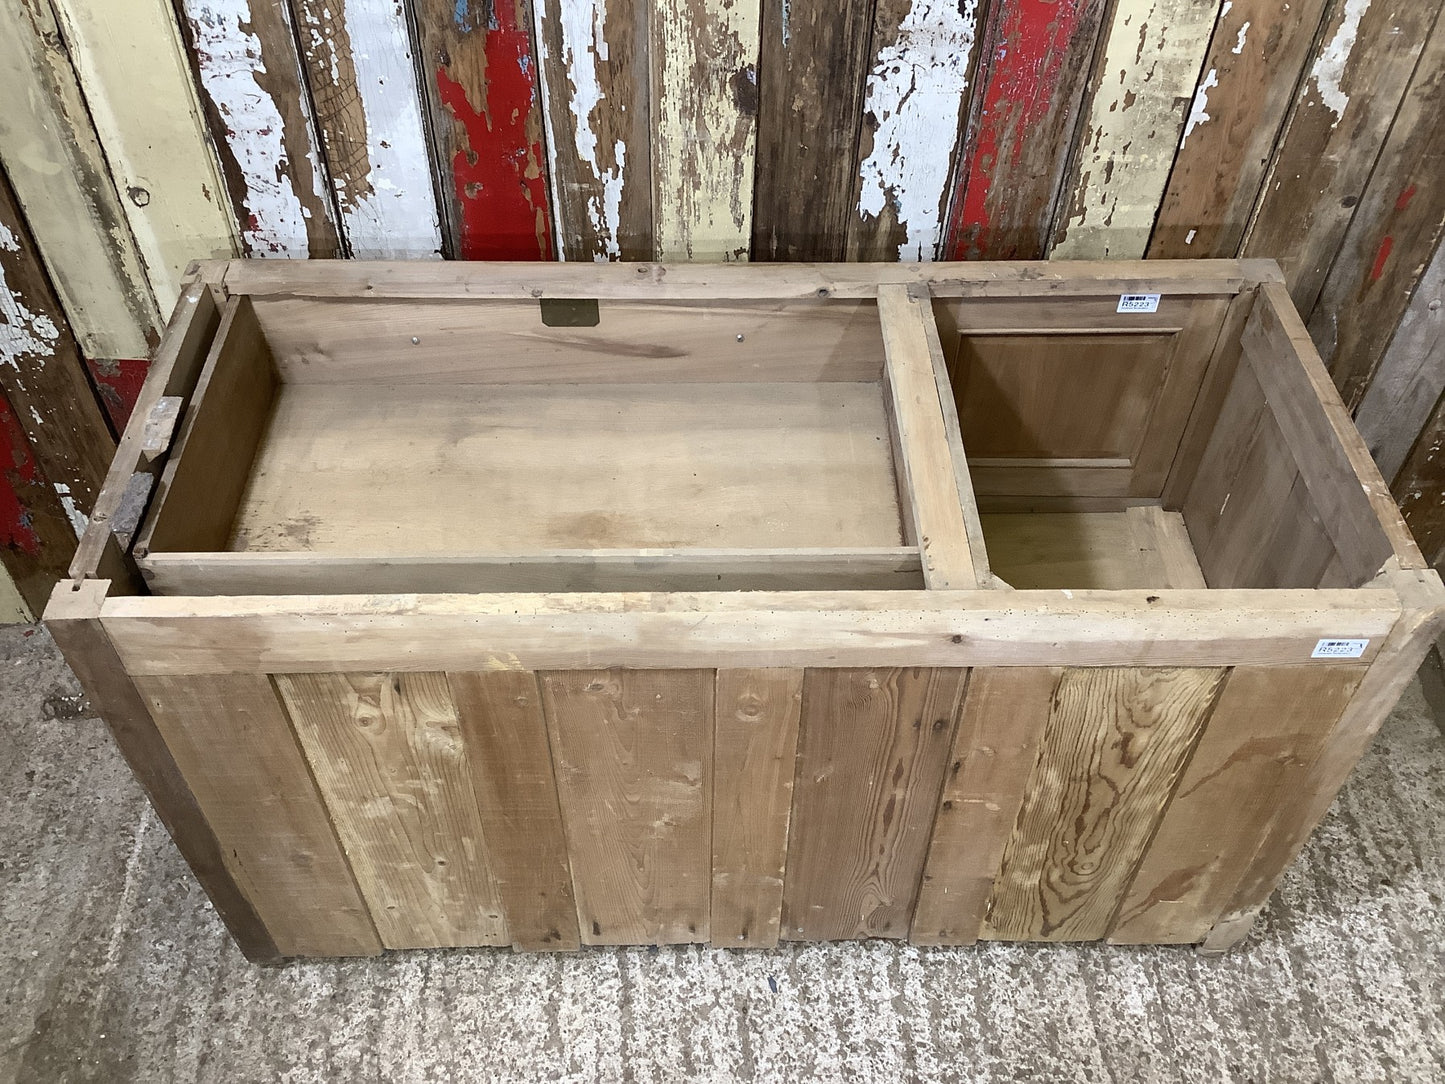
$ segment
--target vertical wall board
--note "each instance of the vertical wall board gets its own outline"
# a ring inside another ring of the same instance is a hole
[[[951,179],[976,64],[976,44],[982,4],[974,0],[879,0],[875,11],[859,141],[856,208],[849,224],[847,259],[927,261],[935,259],[942,236]]]
[[[774,947],[778,942],[804,671],[781,669],[734,670],[718,670],[716,690],[710,939],[717,947]]]
[[[551,672],[540,674],[583,944],[671,944],[709,941],[714,670],[615,670]]]
[[[19,590],[7,566],[0,564],[0,624],[27,623],[33,619],[31,612]]]
[[[1214,701],[1224,670],[1100,668],[1067,670],[1062,676],[1014,831],[1007,844],[982,933],[986,938],[1066,941],[1104,938]]]
[[[1441,398],[1423,427],[1409,455],[1393,483],[1392,491],[1400,505],[1408,525],[1426,559],[1436,568],[1445,563],[1445,485],[1445,398]]]
[[[1074,164],[1065,186],[1063,203],[1050,259],[1138,259],[1144,256],[1190,104],[1221,0],[1117,0],[1096,72],[1086,121],[1079,133]]]
[[[8,399],[43,471],[80,532],[108,471],[115,443],[87,379],[77,345],[43,267],[36,246],[6,180],[0,174],[0,390]]]
[[[444,673],[278,674],[274,680],[385,949],[426,948],[507,944],[506,927],[491,870],[463,733]]]
[[[858,669],[811,668],[806,672],[784,898],[782,938],[789,940],[828,940],[864,937],[906,937],[921,881],[929,838],[947,766],[967,670],[930,668]]]
[[[1225,908],[1268,831],[1275,809],[1286,804],[1364,675],[1364,667],[1315,665],[1292,667],[1239,667],[1229,673],[1216,705],[1130,887],[1108,938],[1115,943],[1193,943],[1203,939]]]
[[[100,402],[115,434],[122,434],[137,401],[150,366],[149,359],[86,359],[85,364]]]
[[[83,351],[94,356],[142,356],[156,336],[161,322],[138,253],[48,0],[0,0],[0,125],[0,160],[39,244],[39,249]]]
[[[1279,260],[1298,311],[1310,313],[1365,187],[1440,7],[1439,3],[1390,4],[1379,0],[1337,0],[1328,12],[1285,131],[1281,137],[1242,254]]]
[[[440,227],[405,12],[396,0],[290,0],[308,80],[308,86],[347,251],[358,259],[412,259],[439,256],[441,244]]]
[[[229,874],[258,914],[281,956],[377,955],[382,946],[285,711],[268,677],[256,674],[137,677],[133,680],[219,845]]]
[[[971,944],[977,940],[1006,844],[1011,836],[1062,671],[1056,668],[1018,667],[975,668],[971,673],[949,762],[909,938],[915,944]]]
[[[654,207],[657,259],[710,262],[747,260],[751,241],[756,123],[758,98],[759,0],[662,0],[653,6],[651,94],[652,99]]]
[[[836,261],[844,258],[849,224],[854,215],[856,153],[874,5],[873,0],[763,0],[758,92],[757,177],[753,223],[752,259],[788,261]]]
[[[579,948],[578,925],[565,837],[537,675],[524,671],[450,672],[448,679],[469,757],[489,858],[514,947],[530,950],[562,950]]]
[[[958,165],[946,244],[949,259],[1039,259],[1045,254],[1095,51],[1107,0],[1001,0],[989,13],[973,120]]]
[[[1438,20],[1418,60],[1414,75],[1313,310],[1306,318],[1310,333],[1348,407],[1353,410],[1361,400],[1394,328],[1407,308],[1417,280],[1432,257],[1445,224],[1445,80],[1445,19]]]
[[[1301,73],[1328,0],[1234,0],[1222,6],[1199,81],[1195,87],[1177,153],[1148,248],[1149,258],[1232,257],[1237,254]]]
[[[649,6],[640,0],[534,0],[553,208],[559,257],[568,260],[646,260],[654,258],[652,161],[649,116]]]
[[[459,259],[538,260],[552,258],[552,225],[544,163],[543,126],[536,57],[531,36],[533,0],[412,0],[411,7],[418,35],[422,77],[435,145],[439,192],[450,254]]]
[[[1421,433],[1433,407],[1445,390],[1445,244],[1438,244],[1430,264],[1419,283],[1355,415],[1356,424],[1384,478],[1394,480],[1406,460],[1417,435]]]
[[[0,566],[0,622],[28,621],[40,615],[56,582],[65,575],[76,544],[76,535],[54,491],[50,488],[33,455],[19,423],[4,396],[0,394]]]
[[[240,232],[247,256],[334,258],[343,255],[323,157],[311,117],[309,97],[296,48],[292,18],[284,0],[178,0],[203,94],[208,124],[240,222]],[[101,351],[99,357],[136,357],[139,351]]]
[[[54,0],[54,5],[97,133],[161,313],[168,314],[176,303],[187,265],[195,259],[234,257],[238,243],[236,218],[206,135],[191,69],[180,41],[173,9],[167,0]]]

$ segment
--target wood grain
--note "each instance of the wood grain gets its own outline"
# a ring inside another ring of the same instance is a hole
[[[62,576],[75,547],[75,530],[35,458],[18,419],[4,396],[0,393],[0,562],[6,589],[0,621],[30,621],[40,614],[53,587]]]
[[[493,874],[462,728],[443,673],[281,674],[274,678],[384,947],[394,949],[506,944],[509,938]]]
[[[541,684],[567,837],[582,944],[672,944],[708,941],[710,911],[714,670],[577,671],[542,673]]]
[[[907,937],[968,671],[956,669],[815,669],[805,676],[792,824],[789,836],[782,937],[789,940],[826,940],[862,937]]]
[[[778,942],[804,672],[796,669],[717,670],[716,692],[710,937],[717,947],[775,947]]]
[[[530,950],[566,950],[580,946],[567,850],[537,676],[525,671],[453,672],[447,677],[466,749],[491,871],[514,948]]]
[[[1104,938],[1212,706],[1225,671],[1217,669],[1119,669],[1067,670],[1061,679],[1014,831],[1008,842],[989,904],[982,936],[989,939],[1080,941]]]
[[[915,944],[965,945],[973,943],[979,935],[995,879],[1022,802],[1062,670],[1055,668],[975,668],[970,675],[934,826],[916,908],[912,917],[910,941]]]
[[[1428,561],[1438,567],[1445,558],[1445,513],[1440,495],[1445,489],[1445,398],[1441,398],[1423,428],[1410,454],[1398,473],[1392,490],[1400,505],[1405,519]]]

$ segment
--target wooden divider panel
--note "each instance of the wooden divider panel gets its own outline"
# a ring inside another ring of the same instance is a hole
[[[778,943],[804,671],[795,669],[722,670],[717,670],[712,845],[711,941],[718,947],[772,947]]]
[[[366,674],[279,674],[275,679],[386,949],[505,944],[508,940],[487,850],[462,729],[443,673]]]
[[[268,678],[255,674],[135,677],[134,681],[181,772],[218,841],[229,872],[258,913],[281,956],[348,956],[377,954],[382,945],[283,708]]]
[[[705,943],[709,938],[714,670],[614,670],[545,672],[540,677],[570,858],[583,944]]]
[[[981,935],[989,939],[1064,941],[1094,940],[1105,937],[1209,711],[1224,673],[1222,669],[1068,669],[1060,681],[1015,829],[1007,844]]]
[[[796,940],[829,940],[871,936],[906,937],[914,906],[967,673],[961,669],[814,669],[806,672],[792,824],[789,835],[783,937]]]
[[[1277,809],[1286,806],[1364,675],[1365,667],[1318,664],[1295,667],[1238,667],[1230,672],[1202,735],[1129,890],[1108,939],[1115,943],[1192,943],[1202,940],[1222,913],[1268,831]]]

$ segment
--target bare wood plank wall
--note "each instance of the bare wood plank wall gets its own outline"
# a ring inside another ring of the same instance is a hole
[[[1445,33],[1441,0],[1394,6],[1353,0],[776,0],[405,0],[52,0],[0,0],[8,12],[0,88],[19,107],[0,115],[0,161],[16,196],[7,228],[38,261],[39,275],[0,286],[9,326],[26,310],[59,328],[56,387],[84,388],[84,373],[129,372],[148,351],[189,259],[239,253],[261,257],[446,257],[470,259],[867,260],[1256,256],[1279,258],[1295,301],[1349,408],[1362,408],[1372,447],[1421,530],[1442,505],[1430,463],[1445,361],[1425,346],[1432,264],[1445,226]],[[55,466],[77,450],[49,447],[54,428],[27,425],[31,404],[44,417],[55,394],[6,386],[14,415],[36,446],[27,456],[86,513],[89,496]]]

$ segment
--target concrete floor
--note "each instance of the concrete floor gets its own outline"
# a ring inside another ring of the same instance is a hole
[[[789,947],[773,952],[590,950],[563,956],[524,956],[501,950],[399,954],[375,960],[254,968],[236,952],[96,720],[43,629],[0,628],[0,1081],[650,1081],[817,1080],[1340,1082],[1445,1080],[1445,958],[1445,744],[1431,702],[1439,673],[1417,679],[1246,945],[1224,958],[1204,959],[1191,950],[987,945],[965,950],[922,950],[885,942]]]

